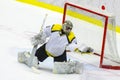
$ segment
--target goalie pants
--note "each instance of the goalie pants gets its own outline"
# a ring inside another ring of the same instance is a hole
[[[38,60],[42,62],[48,57],[49,57],[47,54],[46,50],[45,49],[46,44],[44,44],[44,45],[37,49],[36,54],[35,52],[35,56],[39,59]],[[62,62],[67,61],[66,52],[66,50],[65,50],[62,55],[56,57],[52,57],[54,58],[54,62]]]

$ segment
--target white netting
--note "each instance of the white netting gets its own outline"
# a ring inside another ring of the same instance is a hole
[[[120,56],[117,50],[117,46],[116,43],[117,45],[116,35],[116,31],[115,22],[115,18],[113,17],[109,17],[108,20],[108,25],[106,37],[105,49],[104,53],[106,54],[103,54],[113,62],[119,63],[118,64],[120,67]],[[105,62],[105,64],[108,64],[108,62]],[[115,65],[116,65],[116,64],[115,63]]]
[[[78,41],[78,44],[83,43],[87,44],[89,46],[93,47],[95,50],[95,52],[101,55],[102,49],[103,51],[105,59],[104,57],[103,62],[103,64],[112,65],[108,63],[108,61],[112,61],[111,63],[116,66],[120,66],[120,56],[117,51],[116,42],[117,44],[116,39],[116,33],[115,29],[116,31],[115,24],[115,17],[110,15],[111,14],[100,12],[101,11],[97,12],[96,10],[92,10],[82,7],[78,6],[71,4],[73,5],[67,5],[65,13],[65,18],[63,18],[63,22],[65,20],[71,20],[73,22],[74,28],[73,26],[73,31],[74,31]],[[105,32],[105,25],[107,25],[106,35]],[[108,23],[107,20],[107,16],[108,18]],[[114,63],[116,64],[113,64]]]

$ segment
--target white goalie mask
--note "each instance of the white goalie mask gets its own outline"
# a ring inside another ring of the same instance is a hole
[[[73,25],[71,21],[67,20],[66,20],[62,26],[63,27],[63,31],[65,34],[69,34],[73,27]]]

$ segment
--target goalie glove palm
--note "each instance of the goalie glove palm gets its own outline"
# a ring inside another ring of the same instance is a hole
[[[86,47],[85,50],[81,51],[82,54],[86,53],[87,54],[92,53],[94,50],[90,47]]]
[[[94,51],[91,47],[87,47],[82,50],[79,50],[78,48],[74,51],[82,54],[90,54]]]
[[[32,45],[36,45],[45,43],[46,39],[46,38],[43,34],[43,32],[40,32],[40,33],[31,38],[31,41]]]

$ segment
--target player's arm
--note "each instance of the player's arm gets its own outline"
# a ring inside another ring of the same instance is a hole
[[[68,48],[70,51],[79,52],[82,54],[86,53],[84,54],[89,53],[90,53],[94,51],[95,50],[90,47],[86,45],[81,43],[81,45],[78,45],[77,42],[76,38],[71,42],[73,43],[69,44]]]
[[[85,45],[86,44],[83,44],[81,45],[73,51],[78,52],[80,52],[82,54],[88,54],[93,52],[94,50],[94,49],[90,47]]]
[[[36,35],[31,38],[31,41],[32,45],[44,44],[46,42],[46,38],[48,38],[51,34],[51,26],[45,26],[47,27],[43,27],[43,31],[40,32]]]

